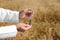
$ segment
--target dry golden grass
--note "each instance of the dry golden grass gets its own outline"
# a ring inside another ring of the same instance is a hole
[[[18,10],[19,11],[26,8],[33,8],[34,10],[34,15],[32,21],[32,26],[33,24],[32,28],[24,33],[21,33],[21,32],[17,34],[16,38],[10,38],[5,40],[56,40],[59,39],[60,40],[60,0],[0,0],[0,7],[5,8],[7,8],[13,10]],[[11,25],[14,23],[0,23],[1,27],[3,25]],[[57,39],[55,39],[55,38],[56,38]]]

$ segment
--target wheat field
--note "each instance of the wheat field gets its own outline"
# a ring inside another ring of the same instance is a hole
[[[27,8],[33,8],[34,10],[34,15],[32,19],[32,28],[27,31],[23,33],[22,32],[18,32],[16,37],[14,38],[9,38],[5,40],[60,40],[60,0],[0,0],[0,7],[3,8],[7,9],[20,11]],[[0,26],[11,25],[15,24],[13,23],[0,23]],[[26,22],[26,20],[23,20],[23,22]]]

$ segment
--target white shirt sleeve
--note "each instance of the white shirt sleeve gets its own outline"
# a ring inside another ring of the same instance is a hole
[[[0,39],[3,39],[12,37],[16,37],[17,32],[16,25],[12,25],[10,26],[4,26],[0,27]]]
[[[19,21],[19,12],[17,11],[13,11],[8,9],[0,8],[0,22],[11,22],[18,23]]]

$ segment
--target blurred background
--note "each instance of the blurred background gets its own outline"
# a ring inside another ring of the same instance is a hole
[[[9,38],[5,40],[60,40],[60,0],[0,0],[0,7],[3,8],[13,10],[20,11],[27,8],[33,8],[34,10],[34,15],[32,19],[32,28],[29,30],[23,33],[19,32],[17,34],[16,38]],[[13,23],[1,23],[0,21],[0,26],[11,25],[15,24]],[[25,18],[25,20],[20,19],[20,22],[27,22]]]

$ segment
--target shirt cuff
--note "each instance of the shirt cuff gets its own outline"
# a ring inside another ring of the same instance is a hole
[[[14,11],[16,15],[13,17],[12,18],[13,21],[11,22],[19,23],[19,12],[18,11]]]
[[[17,31],[16,25],[12,25],[10,26],[0,27],[0,39],[3,39],[12,37],[16,37]]]

